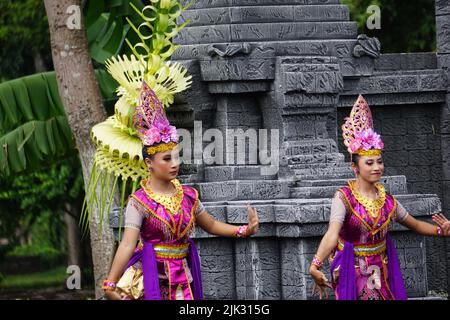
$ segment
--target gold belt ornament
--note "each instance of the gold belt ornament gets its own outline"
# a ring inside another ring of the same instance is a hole
[[[386,240],[382,240],[384,241],[375,244],[361,245],[354,245],[354,252],[355,256],[370,256],[377,255],[385,251],[386,249]],[[342,251],[344,248],[344,241],[340,238],[339,237],[338,244],[338,249]]]
[[[158,244],[155,244],[154,247],[155,254],[157,258],[176,259],[180,259],[185,258],[188,256],[189,250],[189,243],[180,245]]]

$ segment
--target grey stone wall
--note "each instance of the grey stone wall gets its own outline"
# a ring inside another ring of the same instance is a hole
[[[448,218],[450,215],[450,80],[449,76],[450,68],[450,1],[446,0],[436,0],[436,15],[437,37],[437,47],[438,67],[444,69],[447,79],[446,101],[441,108],[441,124],[442,162],[443,174],[442,178],[443,184],[443,206]],[[450,264],[450,240],[447,240],[447,264]],[[448,284],[450,287],[450,274],[448,280]]]
[[[205,297],[209,299],[311,299],[312,280],[308,273],[309,264],[328,225],[331,199],[335,191],[353,176],[341,139],[340,126],[358,94],[364,94],[373,111],[376,130],[381,133],[386,145],[385,160],[387,169],[382,181],[415,218],[429,220],[432,213],[441,211],[441,198],[448,213],[450,201],[450,116],[447,74],[450,67],[450,1],[436,1],[439,53],[380,55],[379,40],[357,35],[357,24],[349,19],[349,9],[338,0],[199,0],[180,17],[180,23],[192,18],[191,23],[173,40],[181,45],[172,58],[185,64],[193,78],[193,86],[178,96],[169,115],[177,126],[194,131],[193,121],[202,120],[203,129],[216,128],[224,132],[229,129],[280,129],[280,173],[262,177],[259,164],[220,165],[198,164],[186,166],[180,179],[196,187],[206,208],[216,219],[233,224],[247,223],[245,205],[248,201],[258,210],[260,217],[260,232],[250,239],[226,239],[214,237],[197,228],[195,236],[201,258]],[[424,238],[395,224],[393,232],[409,297],[424,297],[435,291],[448,292],[445,243],[442,239]],[[111,226],[117,229],[119,219],[112,217]],[[181,0],[186,5],[191,0]]]

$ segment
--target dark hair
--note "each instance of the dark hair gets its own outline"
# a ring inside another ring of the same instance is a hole
[[[354,165],[358,166],[358,162],[360,158],[360,155],[356,154],[352,154],[351,156],[351,160]]]
[[[154,154],[148,154],[147,150],[149,147],[147,146],[143,146],[142,149],[142,155],[145,162],[145,159],[149,158],[151,160],[155,159],[154,158]]]

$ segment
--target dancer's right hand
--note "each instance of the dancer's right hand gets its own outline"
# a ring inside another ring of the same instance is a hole
[[[324,274],[314,266],[311,266],[310,270],[310,274],[313,278],[314,282],[312,290],[312,296],[313,294],[314,296],[316,289],[319,294],[319,299],[322,299],[322,297],[328,298],[328,295],[327,288],[333,289],[331,285],[328,281],[328,280]]]

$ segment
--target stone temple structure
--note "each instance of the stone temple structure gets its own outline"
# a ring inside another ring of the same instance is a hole
[[[192,19],[175,40],[180,46],[172,58],[183,63],[193,77],[193,87],[178,96],[169,116],[177,127],[191,130],[194,141],[201,141],[203,131],[203,145],[193,142],[192,164],[184,164],[181,180],[196,187],[208,211],[217,218],[228,223],[244,224],[247,220],[245,205],[249,202],[258,210],[261,224],[259,234],[249,239],[227,239],[210,236],[198,229],[195,236],[201,258],[204,290],[206,299],[311,299],[312,280],[308,274],[309,264],[327,227],[332,197],[337,188],[353,177],[347,153],[342,143],[340,127],[359,93],[363,94],[371,107],[377,132],[381,133],[386,146],[384,154],[387,174],[383,179],[388,192],[394,194],[409,212],[420,219],[429,220],[432,213],[444,211],[448,217],[450,213],[450,83],[448,79],[450,64],[450,0],[436,0],[436,14],[438,49],[436,53],[382,54],[379,40],[358,34],[356,22],[350,21],[349,9],[338,0],[198,0],[180,17],[180,23]],[[426,238],[415,234],[395,223],[393,233],[409,297],[416,298],[448,294],[450,279],[450,243],[443,239]],[[231,139],[229,132],[247,133],[247,152],[252,147],[263,153],[273,145],[279,145],[279,154],[274,153],[279,163],[279,171],[267,170],[267,159],[244,156],[245,161],[231,161],[239,152],[239,139]],[[205,133],[212,127],[223,134],[224,162],[201,160],[203,150],[213,139]],[[259,142],[262,138],[260,129],[267,129],[269,140],[267,148]],[[117,219],[112,215],[111,226],[117,227]],[[269,136],[273,129],[278,129],[279,136]],[[258,141],[252,140],[251,132],[256,132]]]

